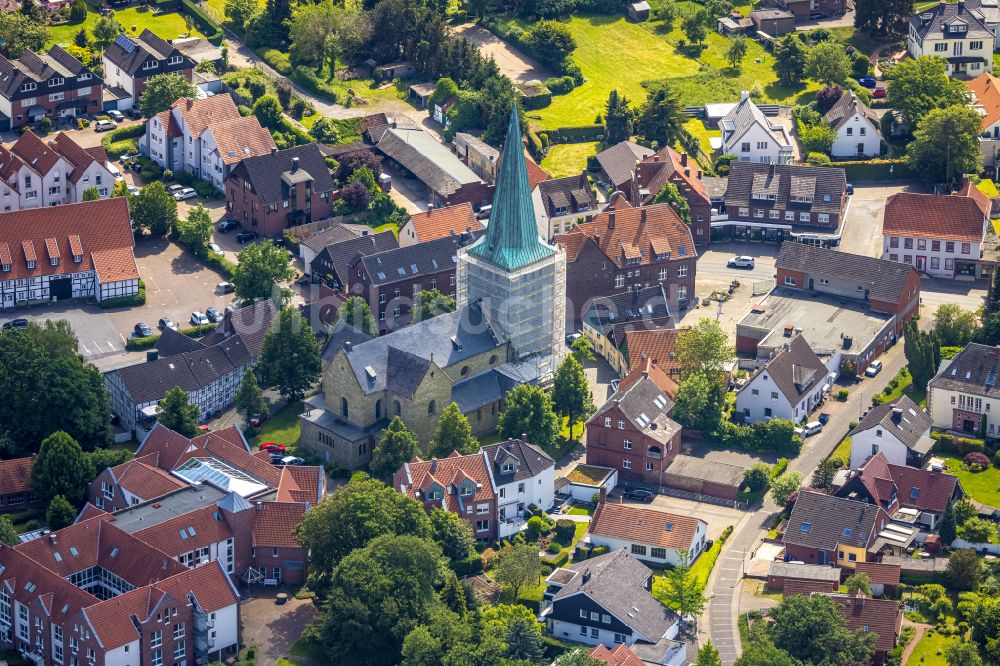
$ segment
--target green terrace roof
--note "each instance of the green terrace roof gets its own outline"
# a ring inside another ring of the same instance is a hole
[[[516,270],[555,254],[556,250],[539,238],[527,173],[516,104],[511,112],[507,136],[497,178],[491,213],[486,234],[470,247],[468,253],[509,271]]]

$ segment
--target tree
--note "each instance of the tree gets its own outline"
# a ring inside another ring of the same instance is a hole
[[[668,203],[674,210],[680,219],[690,226],[691,221],[690,205],[687,200],[680,192],[676,184],[672,182],[668,181],[664,185],[654,199],[653,204]]]
[[[270,130],[280,129],[283,124],[283,112],[279,101],[275,95],[264,95],[256,100],[253,105],[253,113],[262,126]]]
[[[927,182],[936,183],[941,182],[954,183],[960,180],[964,174],[978,172],[980,168],[980,157],[978,139],[981,129],[982,120],[977,111],[964,105],[955,105],[945,108],[931,110],[919,121],[911,142],[907,148],[907,165],[922,176]]]
[[[678,362],[684,375],[701,371],[711,377],[723,374],[726,366],[735,358],[735,350],[729,343],[727,334],[715,320],[703,317],[692,327],[681,330],[677,337],[675,348]]]
[[[747,38],[742,35],[738,35],[729,40],[729,44],[726,53],[726,57],[732,68],[739,69],[742,61],[746,56],[748,51]]]
[[[622,95],[616,90],[612,90],[606,103],[605,118],[605,133],[604,142],[605,146],[611,146],[629,139],[633,132],[633,113],[629,105],[629,100]]]
[[[90,43],[90,38],[87,32],[86,28],[82,28],[74,35],[74,44],[79,47],[85,49],[89,47]]]
[[[295,276],[295,272],[290,265],[287,252],[269,240],[249,245],[239,253],[239,260],[232,277],[236,297],[246,304],[262,298],[271,298],[279,289],[277,284],[289,281]]]
[[[834,478],[841,465],[840,459],[828,458],[820,462],[813,474],[812,481],[812,487],[828,490],[831,486]]]
[[[442,314],[453,312],[455,311],[456,305],[454,298],[445,295],[435,288],[431,290],[422,290],[416,295],[414,305],[411,311],[411,320],[413,323],[426,320]]]
[[[177,219],[177,202],[169,193],[161,181],[155,181],[142,188],[139,194],[129,199],[129,206],[134,230],[139,234],[143,230],[148,230],[153,236],[162,237],[175,226]]]
[[[354,180],[341,190],[341,199],[349,206],[351,211],[355,212],[359,212],[367,210],[371,204],[372,200],[371,190],[361,180]]]
[[[721,384],[714,382],[703,372],[692,373],[680,382],[673,414],[673,418],[686,427],[706,432],[710,432],[717,427],[722,417],[722,411],[724,396],[724,389]]]
[[[928,333],[919,330],[915,321],[911,319],[903,328],[904,342],[904,352],[914,386],[925,387],[928,381],[935,375],[940,362],[940,346],[934,332]]]
[[[176,224],[179,241],[200,256],[207,251],[207,246],[213,236],[215,229],[209,213],[200,202],[196,207],[190,209],[187,218],[183,220],[178,220]]]
[[[766,463],[762,462],[758,462],[746,469],[744,473],[744,482],[752,492],[754,492],[765,489],[769,486],[770,476],[770,466]]]
[[[461,560],[467,558],[475,552],[475,538],[469,521],[459,515],[435,506],[431,511],[430,516],[432,536],[441,549],[444,556],[454,560]]]
[[[430,446],[431,454],[437,457],[444,458],[456,451],[463,454],[470,454],[479,449],[479,442],[473,434],[471,426],[467,418],[459,409],[456,403],[452,402],[443,410],[436,426]]]
[[[718,650],[713,645],[710,639],[699,649],[696,661],[694,666],[722,666],[721,658]]]
[[[87,6],[85,0],[74,0],[70,10],[69,21],[72,24],[78,24],[83,22],[87,16]]]
[[[88,486],[94,475],[92,466],[89,459],[80,446],[69,434],[60,431],[49,435],[42,443],[32,465],[31,478],[32,492],[40,502],[47,504],[56,496],[61,496],[73,504],[78,505],[84,501]]]
[[[740,658],[735,662],[735,666],[800,666],[800,662],[794,659],[785,651],[775,646],[768,641],[758,642],[751,643],[749,649],[745,649]]]
[[[775,646],[784,650],[794,658],[804,663],[836,665],[869,663],[874,655],[875,632],[849,631],[847,621],[837,604],[831,598],[821,595],[786,597],[771,613],[772,623],[769,632]]]
[[[111,11],[99,16],[92,30],[96,44],[103,46],[109,44],[121,34],[124,30],[123,26],[115,17],[115,12]]]
[[[641,107],[635,125],[636,132],[647,142],[661,147],[672,146],[682,134],[685,120],[683,113],[683,104],[678,93],[667,84],[662,84],[652,90]]]
[[[553,410],[552,400],[540,387],[525,384],[521,384],[509,391],[505,397],[506,409],[499,417],[498,431],[504,439],[520,438],[523,434],[527,436],[529,442],[546,449],[555,444],[560,429],[557,417]]]
[[[245,372],[234,400],[235,407],[238,413],[242,414],[246,422],[255,417],[266,417],[268,413],[268,407],[254,372],[252,368],[248,368]]]
[[[938,527],[942,544],[946,547],[950,546],[956,537],[957,531],[955,512],[952,505],[949,504],[944,513]]]
[[[247,23],[259,10],[259,3],[255,0],[226,0],[224,7],[225,14],[233,25],[242,31]]]
[[[55,531],[72,525],[76,518],[77,512],[67,499],[61,495],[56,495],[50,500],[46,514],[46,521],[48,529]]]
[[[350,296],[341,306],[338,312],[338,321],[351,326],[361,331],[370,336],[374,337],[378,335],[378,328],[367,301],[359,296]]]
[[[13,59],[18,57],[25,51],[41,52],[48,38],[48,27],[43,23],[34,21],[20,12],[0,12],[0,35],[4,36],[6,53],[9,58]]]
[[[697,618],[702,612],[707,604],[708,600],[704,593],[704,587],[695,574],[691,571],[689,552],[680,550],[680,564],[664,573],[664,585],[661,591],[663,602],[678,612],[682,619],[690,617],[697,622]]]
[[[800,488],[802,479],[800,472],[791,471],[787,471],[771,480],[770,488],[770,494],[773,501],[780,507],[784,506],[792,493],[796,491]]]
[[[572,344],[571,343],[572,355],[582,364],[587,361],[591,361],[595,360],[590,341],[586,337],[582,336],[574,340]]]
[[[100,199],[100,194],[97,187],[91,187],[84,190],[82,198],[83,201],[94,201]]]
[[[568,27],[556,21],[544,20],[536,23],[528,30],[524,38],[528,46],[544,61],[548,64],[555,67],[561,67],[563,62],[572,54],[576,47],[576,42]]]
[[[898,116],[912,131],[931,110],[965,103],[965,88],[961,81],[950,79],[946,72],[946,60],[933,56],[923,56],[915,58],[902,60],[887,71],[886,76],[888,80],[886,100],[888,106],[896,110]]]
[[[978,511],[975,506],[966,498],[962,498],[957,502],[952,505],[952,508],[957,526],[960,527],[966,523],[969,519],[978,515]]]
[[[15,546],[19,544],[18,533],[13,523],[9,514],[2,514],[0,517],[0,542],[9,546]]]
[[[113,467],[124,463],[132,458],[131,452],[126,449],[112,449],[100,448],[88,453],[88,457],[93,467],[95,475],[110,467]]]
[[[807,52],[801,41],[793,34],[788,34],[776,43],[774,54],[774,63],[773,67],[779,78],[781,84],[787,86],[797,83],[804,77],[807,63]]]
[[[571,439],[573,428],[577,421],[593,409],[592,394],[589,383],[581,363],[574,355],[570,354],[559,365],[554,379],[553,396],[553,405],[558,414],[567,418],[569,427],[567,434],[567,442]]]
[[[44,21],[44,11],[35,0],[22,0],[19,12],[33,21],[38,22]]]
[[[502,585],[511,588],[514,597],[517,597],[522,586],[526,584],[537,582],[542,571],[537,547],[530,544],[511,545],[501,551],[494,573],[495,580]]]
[[[859,591],[870,597],[872,594],[869,575],[862,573],[856,573],[847,577],[844,582],[846,586],[848,594],[854,596]]]
[[[963,347],[973,340],[980,326],[976,313],[965,309],[954,303],[947,303],[938,307],[934,316],[934,329],[941,346],[958,346]]]
[[[829,153],[836,138],[836,131],[830,126],[824,122],[812,125],[806,125],[799,123],[797,130],[802,149],[805,153]]]
[[[147,79],[146,87],[140,96],[139,101],[140,109],[146,117],[150,117],[169,108],[174,102],[181,98],[195,98],[197,93],[196,87],[180,74],[161,74],[152,76]]]
[[[874,38],[882,38],[896,36],[905,34],[907,18],[913,13],[913,5],[912,0],[855,0],[855,17],[854,22],[856,28]]]
[[[198,406],[190,403],[188,394],[177,385],[173,388],[168,390],[158,405],[157,416],[158,423],[188,438],[192,438],[197,434],[200,412]]]
[[[847,80],[851,70],[851,63],[842,44],[832,41],[826,41],[814,46],[808,53],[806,71],[809,77],[823,83],[843,83]]]
[[[310,634],[331,654],[365,655],[364,663],[374,666],[388,666],[401,663],[403,640],[416,627],[424,622],[429,613],[438,603],[434,589],[439,567],[440,552],[433,542],[415,536],[386,534],[344,557],[330,574],[331,585],[320,615]]]
[[[526,660],[532,663],[538,663],[542,659],[545,649],[538,623],[534,618],[514,617],[506,635],[507,650],[505,656],[510,659],[519,660]]]
[[[315,335],[296,308],[292,307],[284,307],[265,335],[260,355],[258,367],[267,385],[276,388],[281,395],[291,400],[300,400],[306,391],[319,379],[321,371],[321,359]]]
[[[945,658],[948,666],[983,666],[983,661],[975,644],[963,642],[951,642],[945,650]]]
[[[837,103],[844,93],[844,89],[838,84],[825,85],[816,92],[815,97],[816,103],[815,107],[816,115],[816,122],[821,122],[821,116],[826,113]]]
[[[682,29],[688,40],[693,44],[697,46],[701,45],[707,35],[707,29],[706,25],[708,17],[708,13],[704,9],[699,7],[687,15],[682,22]]]
[[[366,475],[356,473],[347,484],[340,487],[306,512],[301,523],[295,529],[296,540],[310,553],[310,588],[318,593],[323,592],[334,567],[349,554],[363,548],[376,538],[385,535],[410,535],[426,539],[431,537],[431,522],[419,502]]]
[[[374,449],[370,466],[372,473],[379,478],[389,478],[407,462],[417,455],[418,443],[416,437],[405,425],[398,415],[388,425],[381,435]]]
[[[563,653],[553,662],[552,666],[604,666],[605,662],[594,659],[589,656],[588,651],[578,648],[571,651]]]
[[[958,549],[949,556],[946,574],[953,588],[960,591],[975,591],[982,582],[984,574],[982,564],[974,550],[970,549]]]
[[[339,58],[348,59],[356,55],[370,34],[370,25],[367,15],[342,4],[326,2],[315,4],[298,4],[294,10],[288,25],[293,62],[303,62],[315,66],[318,74],[327,65],[332,79]]]

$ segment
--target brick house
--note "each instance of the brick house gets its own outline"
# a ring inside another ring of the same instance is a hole
[[[335,185],[317,144],[313,143],[245,158],[233,169],[225,182],[227,216],[245,228],[266,235],[280,234],[285,228],[328,218],[332,215]]]
[[[622,196],[616,196],[606,209],[585,223],[575,225],[570,232],[556,237],[555,242],[565,249],[567,265],[567,311],[579,322],[593,298],[660,284],[666,289],[669,306],[673,312],[685,308],[694,292],[697,254],[690,228],[684,224],[668,203],[634,209]]]
[[[890,520],[886,511],[877,505],[855,500],[831,496],[821,492],[804,489],[799,494],[787,523],[782,539],[787,557],[808,564],[829,564],[853,569],[854,563],[868,561],[869,553],[873,553],[879,533]]]
[[[163,74],[179,74],[190,82],[196,63],[171,44],[159,37],[147,28],[137,38],[131,38],[123,34],[118,36],[104,51],[102,56],[106,86],[117,89],[118,95],[117,109],[126,110],[138,104],[140,96],[144,91],[148,77]]]
[[[420,291],[436,289],[446,296],[455,297],[456,290],[455,279],[458,249],[475,241],[479,234],[463,232],[456,235],[367,255],[358,255],[348,267],[348,293],[361,296],[368,302],[381,334],[410,323],[414,300]]]
[[[901,632],[904,615],[901,603],[894,599],[872,599],[859,590],[854,595],[833,593],[825,595],[834,601],[847,622],[847,626],[850,631],[860,631],[876,634],[875,651],[873,663],[879,665],[886,663],[888,653],[895,647]]]
[[[628,197],[634,206],[649,206],[668,182],[673,183],[687,202],[690,210],[690,224],[695,243],[698,246],[710,244],[711,234],[712,202],[702,178],[703,173],[694,159],[690,159],[687,153],[677,151],[667,146],[652,155],[647,156],[635,165],[632,187]]]
[[[624,291],[608,297],[595,297],[582,318],[582,334],[590,341],[592,350],[606,360],[623,378],[632,369],[629,365],[626,341],[630,333],[641,331],[658,331],[669,330],[675,335],[664,288],[658,285],[634,291]]]
[[[16,129],[48,117],[52,119],[98,113],[101,107],[102,95],[102,80],[60,46],[54,44],[45,55],[25,50],[14,62],[0,56],[0,113],[10,119],[10,129]]]
[[[0,461],[0,512],[8,512],[21,511],[37,502],[31,490],[31,474],[33,458],[28,457]]]
[[[598,153],[595,158],[599,167],[599,179],[610,186],[612,192],[616,191],[627,192],[631,189],[636,165],[644,159],[655,154],[653,150],[629,141],[623,141]]]
[[[654,364],[648,360],[645,367],[638,367],[621,381],[617,391],[587,422],[587,464],[617,469],[622,478],[658,487],[663,485],[663,474],[680,450],[681,426],[670,418],[678,385]]]
[[[349,267],[359,257],[391,250],[400,247],[395,235],[390,229],[377,233],[369,233],[365,230],[358,236],[351,236],[346,232],[331,238],[329,243],[319,250],[310,263],[310,272],[314,281],[339,292],[347,292],[350,279]]]

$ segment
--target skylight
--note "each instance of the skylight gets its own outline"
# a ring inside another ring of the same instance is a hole
[[[120,549],[118,547],[114,547],[111,551],[109,556],[112,558],[116,557]]]
[[[187,539],[187,533],[185,529],[181,528],[182,529],[178,530],[180,537],[183,541]]]
[[[25,590],[29,592],[29,593],[34,591],[37,587],[35,583],[29,581],[29,582],[25,584]]]
[[[911,493],[910,495],[911,499],[917,499],[917,498],[919,494],[919,488],[916,487],[912,488]]]
[[[811,524],[807,522],[803,522],[800,528],[803,533],[807,533],[809,532],[811,528]]]
[[[78,550],[75,548],[77,547],[70,547],[69,552],[74,556],[78,556]]]
[[[845,528],[843,531],[843,536],[848,538],[852,537],[854,531],[850,528]]]
[[[189,483],[207,482],[227,492],[231,491],[246,497],[267,489],[265,484],[243,472],[217,459],[216,458],[191,458],[178,467],[173,473]]]
[[[61,562],[63,558],[62,558],[61,554],[57,551],[56,550],[53,554],[54,558],[56,562]]]

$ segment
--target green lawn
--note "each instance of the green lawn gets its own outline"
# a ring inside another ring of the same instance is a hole
[[[977,188],[984,194],[990,197],[1000,197],[1000,192],[995,184],[992,180],[984,178],[977,184]]]
[[[548,153],[542,161],[540,166],[553,178],[558,178],[580,174],[586,170],[587,158],[594,155],[598,152],[600,144],[596,142],[586,142],[588,143],[558,144],[551,147]]]
[[[962,457],[945,454],[934,454],[944,460],[948,471],[958,477],[964,491],[973,499],[990,506],[996,507],[1000,506],[1000,469],[991,466],[981,472],[975,473],[963,468]]]
[[[262,426],[259,432],[251,441],[252,446],[256,447],[265,442],[275,442],[290,448],[297,446],[300,436],[300,427],[299,416],[302,412],[302,405],[300,401],[290,403],[270,416],[270,417]]]
[[[836,448],[830,455],[831,458],[835,457],[840,459],[845,465],[849,465],[850,461],[851,445],[851,437],[847,436]]]
[[[947,663],[944,658],[944,651],[951,644],[959,641],[959,636],[945,636],[936,632],[931,633],[928,629],[923,635],[921,639],[916,645],[907,662],[915,666],[929,666],[938,665],[942,666]]]
[[[898,382],[897,386],[887,394],[884,389],[880,394],[883,403],[890,402],[904,394],[920,406],[926,406],[926,389],[912,386],[912,378],[907,369],[903,368],[897,374],[895,378]]]
[[[125,35],[134,36],[141,34],[144,29],[148,28],[162,38],[169,40],[187,34],[198,37],[205,37],[194,25],[189,31],[182,14],[177,12],[155,13],[144,6],[115,11],[115,16],[125,29]],[[92,36],[92,30],[99,16],[97,12],[89,11],[84,22],[76,24],[67,24],[50,27],[48,45],[57,44],[72,44],[81,27],[85,27]]]
[[[721,131],[716,129],[710,129],[705,126],[704,121],[698,118],[693,118],[684,123],[684,126],[691,135],[698,138],[702,151],[707,155],[711,155],[712,151],[709,139],[713,137],[721,137]]]
[[[698,582],[703,590],[706,585],[709,577],[721,551],[723,541],[716,539],[711,548],[701,553],[701,554],[691,567],[691,571],[694,577]],[[657,569],[655,571],[652,594],[665,603],[664,598],[665,577],[663,575],[663,570]]]
[[[576,506],[570,509],[567,513],[570,515],[592,515],[593,509],[589,506]]]

